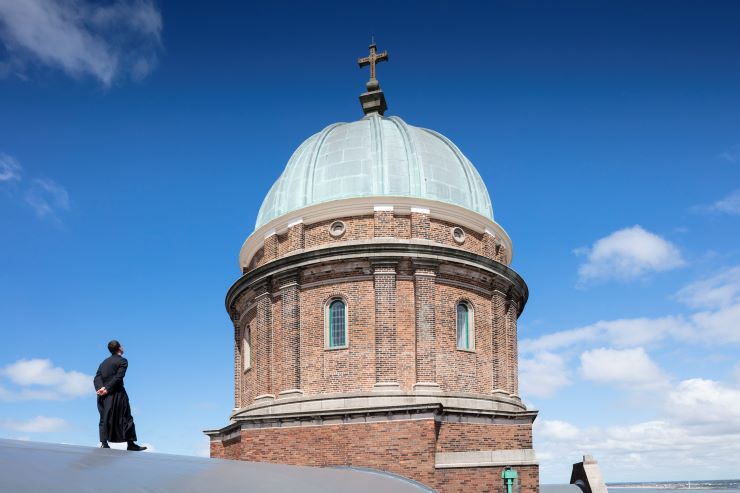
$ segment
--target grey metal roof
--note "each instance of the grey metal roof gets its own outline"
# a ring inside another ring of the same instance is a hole
[[[584,493],[577,485],[573,484],[540,484],[540,493]]]
[[[82,493],[89,492],[122,493],[184,493],[207,492],[211,493],[256,492],[301,492],[310,493],[353,492],[414,493],[433,491],[415,482],[382,472],[347,468],[318,468],[214,459],[153,453],[129,452],[120,450],[0,439],[0,491],[10,493]]]

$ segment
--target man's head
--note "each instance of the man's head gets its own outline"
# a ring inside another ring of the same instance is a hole
[[[111,340],[108,344],[108,349],[112,355],[119,354],[123,354],[124,350],[123,346],[121,345],[119,341],[115,340]]]

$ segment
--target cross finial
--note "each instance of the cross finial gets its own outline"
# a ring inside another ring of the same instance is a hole
[[[377,53],[377,46],[374,41],[374,35],[369,46],[369,56],[357,59],[360,68],[370,65],[370,78],[367,84],[368,90],[374,90],[380,87],[376,77],[376,64],[384,61],[388,61],[388,52],[384,51],[381,53]]]
[[[368,91],[360,96],[361,103],[365,114],[376,113],[382,115],[387,108],[383,92],[380,89],[380,85],[376,77],[376,64],[384,61],[388,61],[388,52],[384,51],[378,54],[373,35],[369,49],[369,56],[357,59],[360,68],[370,66],[370,77],[366,85]]]

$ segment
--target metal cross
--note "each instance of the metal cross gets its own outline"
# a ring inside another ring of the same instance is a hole
[[[359,58],[358,62],[360,68],[370,65],[370,80],[372,81],[376,80],[376,63],[384,61],[388,61],[388,52],[384,51],[381,53],[376,53],[376,45],[373,41],[369,46],[370,51],[369,56],[363,58]]]

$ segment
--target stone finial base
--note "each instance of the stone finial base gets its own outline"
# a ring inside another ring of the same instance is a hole
[[[382,116],[387,109],[387,104],[382,90],[378,89],[378,90],[363,93],[359,97],[364,114],[377,113]]]

